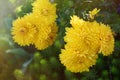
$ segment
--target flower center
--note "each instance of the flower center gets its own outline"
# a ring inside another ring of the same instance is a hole
[[[25,30],[25,28],[22,28],[20,29],[20,33],[23,33],[21,34],[25,33],[26,28]]]
[[[49,11],[47,9],[43,9],[41,13],[42,15],[47,16],[47,15]]]

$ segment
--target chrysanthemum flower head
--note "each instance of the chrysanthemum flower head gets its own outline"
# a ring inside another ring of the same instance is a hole
[[[49,2],[51,1],[47,0],[36,0],[33,4],[33,13],[35,14],[43,20],[43,21],[49,23],[47,24],[54,22],[55,21],[57,17],[56,12],[56,4],[53,3],[53,4]]]
[[[31,45],[29,44],[35,45],[36,48],[40,50],[42,50],[53,44],[53,40],[54,41],[57,34],[56,35],[58,28],[57,30],[57,26],[55,22],[55,21],[57,17],[56,12],[56,4],[53,3],[53,4],[48,0],[36,0],[33,4],[33,9],[32,13],[28,14],[21,18],[19,18],[13,22],[12,34],[13,36],[14,41],[18,43],[18,44],[22,46]]]
[[[63,63],[65,67],[66,66],[67,69],[73,72],[79,72],[88,71],[91,66],[95,64],[97,57],[99,52],[103,52],[101,53],[106,56],[110,54],[111,54],[114,49],[114,39],[110,27],[103,24],[99,23],[95,21],[91,22],[80,19],[76,16],[72,16],[74,17],[71,17],[71,23],[72,27],[66,28],[66,36],[64,38],[65,43],[66,41],[65,49],[62,49],[61,51],[60,58],[62,65]]]
[[[114,50],[114,37],[112,33],[111,28],[107,25],[105,25],[101,23],[100,26],[100,30],[99,28],[100,34],[100,40],[99,38],[100,42],[100,49],[99,53],[100,51],[103,55],[107,56],[111,54],[112,54],[112,53]]]
[[[74,73],[80,72],[89,71],[89,68],[93,66],[94,65],[95,65],[97,57],[97,53],[96,55],[95,52],[93,52],[87,48],[86,49],[81,47],[77,47],[76,45],[71,45],[67,44],[66,47],[66,49],[62,49],[61,52],[60,56],[59,54],[61,62],[61,63],[65,65],[63,66],[67,66],[65,67],[72,72],[76,72]]]
[[[66,67],[69,70],[73,72],[79,72],[88,71],[90,67],[94,65],[96,61],[98,55],[97,54],[98,48],[99,50],[98,39],[95,34],[90,32],[92,32],[91,26],[93,25],[89,22],[88,22],[81,20],[76,16],[75,16],[71,18],[71,21],[72,27],[68,28],[66,28],[66,36],[64,38],[65,43],[66,41],[65,49],[62,50],[60,56],[61,63],[63,63]],[[77,20],[78,22],[78,23],[76,22]],[[83,23],[85,24],[80,24]]]
[[[29,21],[29,17],[28,19],[26,16],[22,18],[19,18],[13,22],[12,33],[14,41],[20,45],[23,46],[27,45],[27,46],[31,44],[33,42],[34,34],[36,33],[36,29],[33,24]]]
[[[98,26],[97,25],[87,21],[85,22],[84,20],[84,25],[83,23],[81,26],[80,23],[82,22],[83,22],[82,20],[81,22],[80,21],[79,19],[79,23],[80,22],[79,24],[78,22],[79,25],[75,24],[77,25],[74,24],[77,22],[73,23],[75,22],[71,23],[75,25],[74,26],[75,27],[67,28],[66,29],[66,36],[64,37],[64,41],[68,43],[74,43],[72,44],[76,43],[80,43],[78,44],[82,43],[86,45],[86,46],[84,47],[89,46],[90,49],[96,51],[98,51],[99,45],[99,38],[97,37],[99,37],[96,31],[97,30],[99,30],[97,28],[93,30],[92,28],[93,24],[94,26]]]
[[[56,37],[58,29],[57,30],[57,26],[56,23],[52,23],[52,24],[44,26],[40,26],[40,28],[38,25],[37,31],[38,31],[36,35],[37,38],[34,40],[35,47],[40,50],[42,50],[53,44],[54,41]]]
[[[102,23],[98,23],[95,21],[90,23],[92,24],[91,27],[91,32],[92,30],[91,35],[92,33],[97,37],[93,37],[98,39],[95,40],[97,40],[99,44],[98,43],[99,47],[98,53],[102,53],[104,56],[108,56],[108,55],[112,54],[112,53],[114,50],[114,37],[112,33],[112,31],[109,25],[106,25]]]

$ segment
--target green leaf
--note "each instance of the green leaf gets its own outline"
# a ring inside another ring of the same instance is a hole
[[[1,34],[0,37],[0,50],[1,52],[5,52],[6,50],[14,47],[12,43],[9,38],[9,35],[7,35]]]
[[[5,52],[8,54],[13,54],[17,57],[26,57],[30,56],[24,49],[20,48],[17,48],[13,49],[9,49]]]
[[[6,17],[8,18],[4,18],[5,28],[6,26],[6,31],[10,33],[10,32],[12,25],[13,18],[11,17]]]
[[[22,71],[25,72],[29,64],[32,62],[33,58],[34,57],[30,57],[32,58],[27,61],[23,63],[22,67]]]

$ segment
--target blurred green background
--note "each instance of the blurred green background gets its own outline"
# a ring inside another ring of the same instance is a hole
[[[17,17],[21,17],[28,13],[32,11],[32,7],[31,4],[35,0],[0,0],[0,80],[120,80],[120,4],[119,6],[120,1],[118,0],[51,0],[51,2],[53,2],[57,3],[57,13],[58,17],[56,21],[59,29],[57,38],[53,45],[44,50],[40,51],[36,50],[33,46],[25,47],[21,47],[15,43],[13,42],[11,34],[12,21],[16,19]],[[65,27],[70,26],[70,16],[74,15],[75,14],[86,20],[87,16],[86,18],[87,12],[95,8],[97,8],[101,9],[101,10],[95,19],[99,22],[102,22],[110,25],[114,33],[115,41],[115,50],[111,56],[105,57],[103,55],[99,55],[96,65],[91,68],[89,72],[77,73],[70,73],[72,72],[66,70],[64,66],[60,63],[59,58],[59,56],[61,48],[64,48],[64,44],[63,36],[65,36]]]

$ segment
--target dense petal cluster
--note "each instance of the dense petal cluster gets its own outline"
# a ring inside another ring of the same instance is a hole
[[[91,66],[95,65],[97,57],[98,57],[98,53],[101,53],[106,56],[111,54],[113,52],[114,48],[114,40],[111,29],[110,28],[108,25],[105,25],[101,23],[97,23],[96,21],[91,22],[87,21],[85,21],[76,16],[72,16],[71,19],[70,24],[71,22],[72,27],[68,28],[66,28],[66,36],[64,38],[65,43],[66,41],[65,49],[62,49],[61,52],[60,57],[61,63],[65,65],[67,69],[71,71],[72,72],[79,72],[88,71]]]
[[[71,71],[72,72],[78,72],[89,71],[89,67],[92,67],[96,62],[96,58],[97,60],[98,55],[96,55],[96,53],[88,48],[89,47],[82,47],[82,44],[81,46],[79,45],[76,46],[76,44],[71,45],[73,44],[66,44],[65,47],[66,48],[61,50],[62,55],[61,53],[60,56],[61,63],[65,65],[67,69]],[[84,44],[83,46],[85,46]]]
[[[112,53],[114,50],[114,38],[110,28],[108,25],[106,26],[102,24],[101,23],[101,28],[99,29],[100,35],[100,48],[99,52],[101,53],[101,51],[104,56],[108,56],[108,55],[112,54]]]
[[[47,24],[51,24],[52,22],[56,20],[57,17],[56,12],[56,4],[52,4],[48,1],[50,0],[37,0],[32,4],[33,6],[33,13],[37,15],[38,17],[42,19],[42,21],[43,21]]]
[[[36,29],[32,23],[30,22],[30,18],[26,18],[31,16],[29,15],[26,16],[28,17],[24,16],[23,18],[19,18],[15,21],[13,23],[12,33],[14,41],[18,43],[19,45],[23,46],[27,45],[28,47],[32,42],[33,44],[33,40],[36,33]]]
[[[45,27],[43,26],[44,27],[39,27],[38,30],[38,34],[37,32],[36,37],[39,37],[35,39],[34,42],[36,48],[40,50],[41,50],[48,47],[48,46],[52,45],[52,44],[54,40],[57,35],[56,32],[57,34],[57,27],[56,23],[53,23]]]
[[[28,14],[23,17],[19,18],[13,22],[13,26],[12,31],[13,38],[15,42],[22,46],[27,46],[25,45],[29,46],[30,44],[34,44],[36,48],[40,50],[44,49],[53,44],[54,41],[56,37],[58,29],[57,30],[57,26],[55,22],[55,21],[57,17],[56,12],[56,4],[53,4],[48,1],[50,0],[36,0],[33,4],[33,9],[32,13]]]

